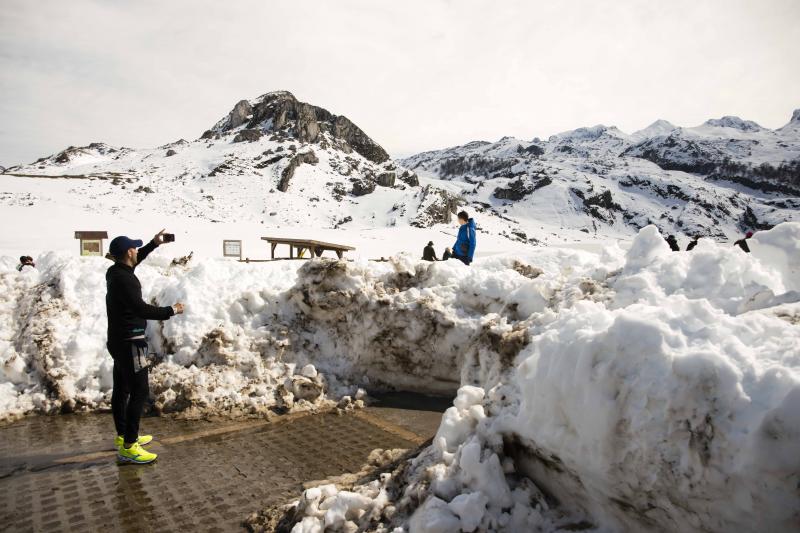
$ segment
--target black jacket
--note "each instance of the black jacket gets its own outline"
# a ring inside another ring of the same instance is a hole
[[[438,259],[434,250],[433,246],[426,246],[423,251],[423,260],[430,261],[437,261]]]
[[[744,252],[749,253],[751,252],[747,243],[747,238],[744,238],[739,240],[734,243],[735,246],[739,246]]]
[[[108,322],[108,342],[123,340],[144,334],[147,320],[165,320],[170,318],[174,313],[172,306],[158,307],[147,304],[142,299],[141,285],[134,273],[134,268],[121,263],[116,263],[107,270],[106,277],[107,287],[106,302]],[[138,250],[138,265],[157,247],[152,241]]]

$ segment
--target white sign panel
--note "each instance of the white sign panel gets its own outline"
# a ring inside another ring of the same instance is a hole
[[[223,255],[226,257],[234,257],[241,258],[242,240],[223,240]]]

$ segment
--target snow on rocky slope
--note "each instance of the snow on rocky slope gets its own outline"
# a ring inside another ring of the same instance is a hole
[[[320,107],[298,101],[292,94],[281,90],[237,103],[227,115],[197,140],[181,140],[152,149],[134,149],[98,143],[69,148],[31,164],[8,167],[0,178],[4,190],[0,194],[1,205],[48,209],[53,206],[69,206],[75,215],[81,212],[100,212],[107,215],[140,214],[224,223],[255,223],[270,226],[289,226],[361,228],[406,225],[425,227],[448,220],[455,205],[445,193],[420,185],[417,175],[397,165],[379,145],[344,116],[337,116]],[[48,176],[45,187],[38,185]]]
[[[149,327],[148,337],[160,356],[152,372],[152,392],[157,410],[240,414],[310,408],[356,394],[359,387],[459,392],[454,406],[446,412],[434,442],[415,459],[369,483],[346,490],[331,486],[309,491],[289,513],[300,531],[407,528],[412,531],[643,530],[708,531],[793,531],[798,526],[800,458],[800,223],[784,223],[751,239],[752,254],[703,238],[694,252],[671,253],[654,225],[641,230],[627,251],[611,243],[601,253],[550,247],[519,254],[479,258],[470,268],[456,262],[427,263],[402,255],[388,262],[316,260],[252,265],[209,259],[173,266],[167,249],[159,249],[138,270],[148,300],[159,304],[186,301],[186,314]],[[5,419],[25,413],[93,409],[109,405],[111,363],[104,348],[103,260],[54,253],[41,258],[37,269],[17,272],[10,257],[0,261],[0,411]]]
[[[280,91],[241,101],[198,139],[171,143],[154,149],[117,148],[101,143],[69,148],[31,164],[8,167],[0,177],[0,203],[9,219],[69,219],[102,229],[119,220],[129,224],[141,218],[168,219],[185,235],[202,224],[204,233],[233,233],[247,227],[248,237],[289,228],[340,229],[358,236],[385,228],[427,228],[451,221],[452,214],[462,207],[474,214],[482,234],[510,248],[513,242],[525,245],[614,238],[630,239],[638,229],[652,223],[666,233],[707,235],[724,241],[751,229],[763,229],[800,216],[800,112],[786,126],[774,131],[734,117],[711,120],[695,128],[679,128],[663,120],[629,136],[613,127],[596,126],[560,133],[545,141],[504,138],[495,143],[481,142],[416,155],[398,163],[352,122]],[[63,249],[54,242],[43,242],[36,250]],[[0,243],[0,248],[16,250],[16,243]],[[429,240],[421,233],[414,245]]]
[[[508,137],[493,143],[479,141],[441,150],[426,152],[403,159],[401,163],[425,176],[454,181],[466,201],[486,219],[493,216],[509,219],[512,234],[521,239],[539,239],[567,228],[608,235],[629,235],[651,223],[667,233],[710,236],[725,240],[752,229],[765,229],[783,221],[800,219],[800,109],[786,126],[776,130],[765,129],[753,122],[731,117],[710,120],[695,128],[681,128],[661,120],[631,135],[602,125],[568,131],[543,140],[526,141]]]

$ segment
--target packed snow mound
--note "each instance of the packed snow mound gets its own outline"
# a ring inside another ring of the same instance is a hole
[[[159,305],[186,302],[186,313],[166,321],[149,323],[148,338],[157,358],[151,373],[151,390],[156,411],[208,411],[218,413],[257,413],[277,409],[308,408],[311,404],[355,393],[358,385],[436,392],[455,391],[462,381],[484,381],[507,366],[524,343],[525,333],[514,327],[522,318],[546,308],[547,301],[564,276],[558,264],[568,261],[605,274],[605,266],[589,267],[593,254],[560,250],[538,270],[509,258],[493,258],[474,270],[458,262],[425,263],[402,256],[385,263],[315,259],[300,266],[292,261],[250,265],[222,260],[191,260],[185,265],[173,264],[164,249],[158,249],[135,271],[142,282],[144,300]],[[110,398],[112,362],[105,349],[106,329],[104,274],[109,262],[100,258],[84,258],[52,253],[39,258],[37,268],[16,272],[14,259],[5,257],[0,265],[0,302],[4,309],[1,335],[0,418],[34,411],[47,413],[107,407]],[[501,353],[503,358],[486,358],[485,364],[473,364],[490,351]]]
[[[704,240],[693,252],[671,252],[654,226],[642,229],[628,253],[612,249],[596,260],[612,268],[605,275],[579,264],[560,263],[546,251],[530,264],[538,266],[554,259],[562,273],[584,281],[575,284],[543,274],[532,280],[529,290],[550,295],[545,306],[520,319],[526,339],[507,368],[463,382],[453,406],[445,414],[433,444],[402,469],[386,474],[380,481],[352,489],[364,514],[347,507],[334,491],[309,511],[298,501],[302,522],[294,531],[310,531],[327,526],[326,515],[317,510],[335,502],[354,525],[365,530],[388,531],[400,526],[413,531],[498,531],[599,529],[609,531],[796,531],[800,514],[800,497],[797,493],[800,452],[800,298],[786,282],[788,260],[796,259],[799,224],[791,222],[754,237],[753,254]],[[481,365],[501,354],[486,349],[480,358],[464,364]],[[765,291],[782,304],[752,306]],[[754,250],[763,243],[775,250]]]
[[[768,231],[756,233],[752,239],[753,245],[751,251],[764,262],[769,264],[779,272],[785,291],[800,291],[800,224],[782,224]]]
[[[270,332],[261,327],[275,313],[280,313],[279,293],[294,281],[295,272],[286,264],[267,270],[239,267],[233,277],[228,264],[212,260],[187,269],[171,265],[167,257],[156,254],[136,269],[144,288],[144,300],[159,305],[169,305],[179,300],[189,302],[184,320],[149,324],[148,335],[152,350],[159,354],[151,371],[151,391],[156,411],[176,411],[190,409],[237,413],[255,413],[275,407],[292,408],[296,389],[306,380],[296,363],[281,360],[287,344],[279,329]],[[0,275],[0,301],[4,311],[0,344],[0,419],[33,411],[48,413],[108,407],[110,400],[113,362],[106,350],[105,271],[110,264],[103,258],[77,258],[58,253],[41,257],[36,268],[17,273],[10,258],[4,258]],[[322,375],[314,381],[315,395],[303,390],[304,408],[320,398],[329,385]]]

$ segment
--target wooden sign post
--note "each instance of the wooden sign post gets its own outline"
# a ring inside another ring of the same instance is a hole
[[[103,256],[103,240],[108,238],[107,232],[103,231],[75,231],[75,239],[80,239],[80,256]]]

